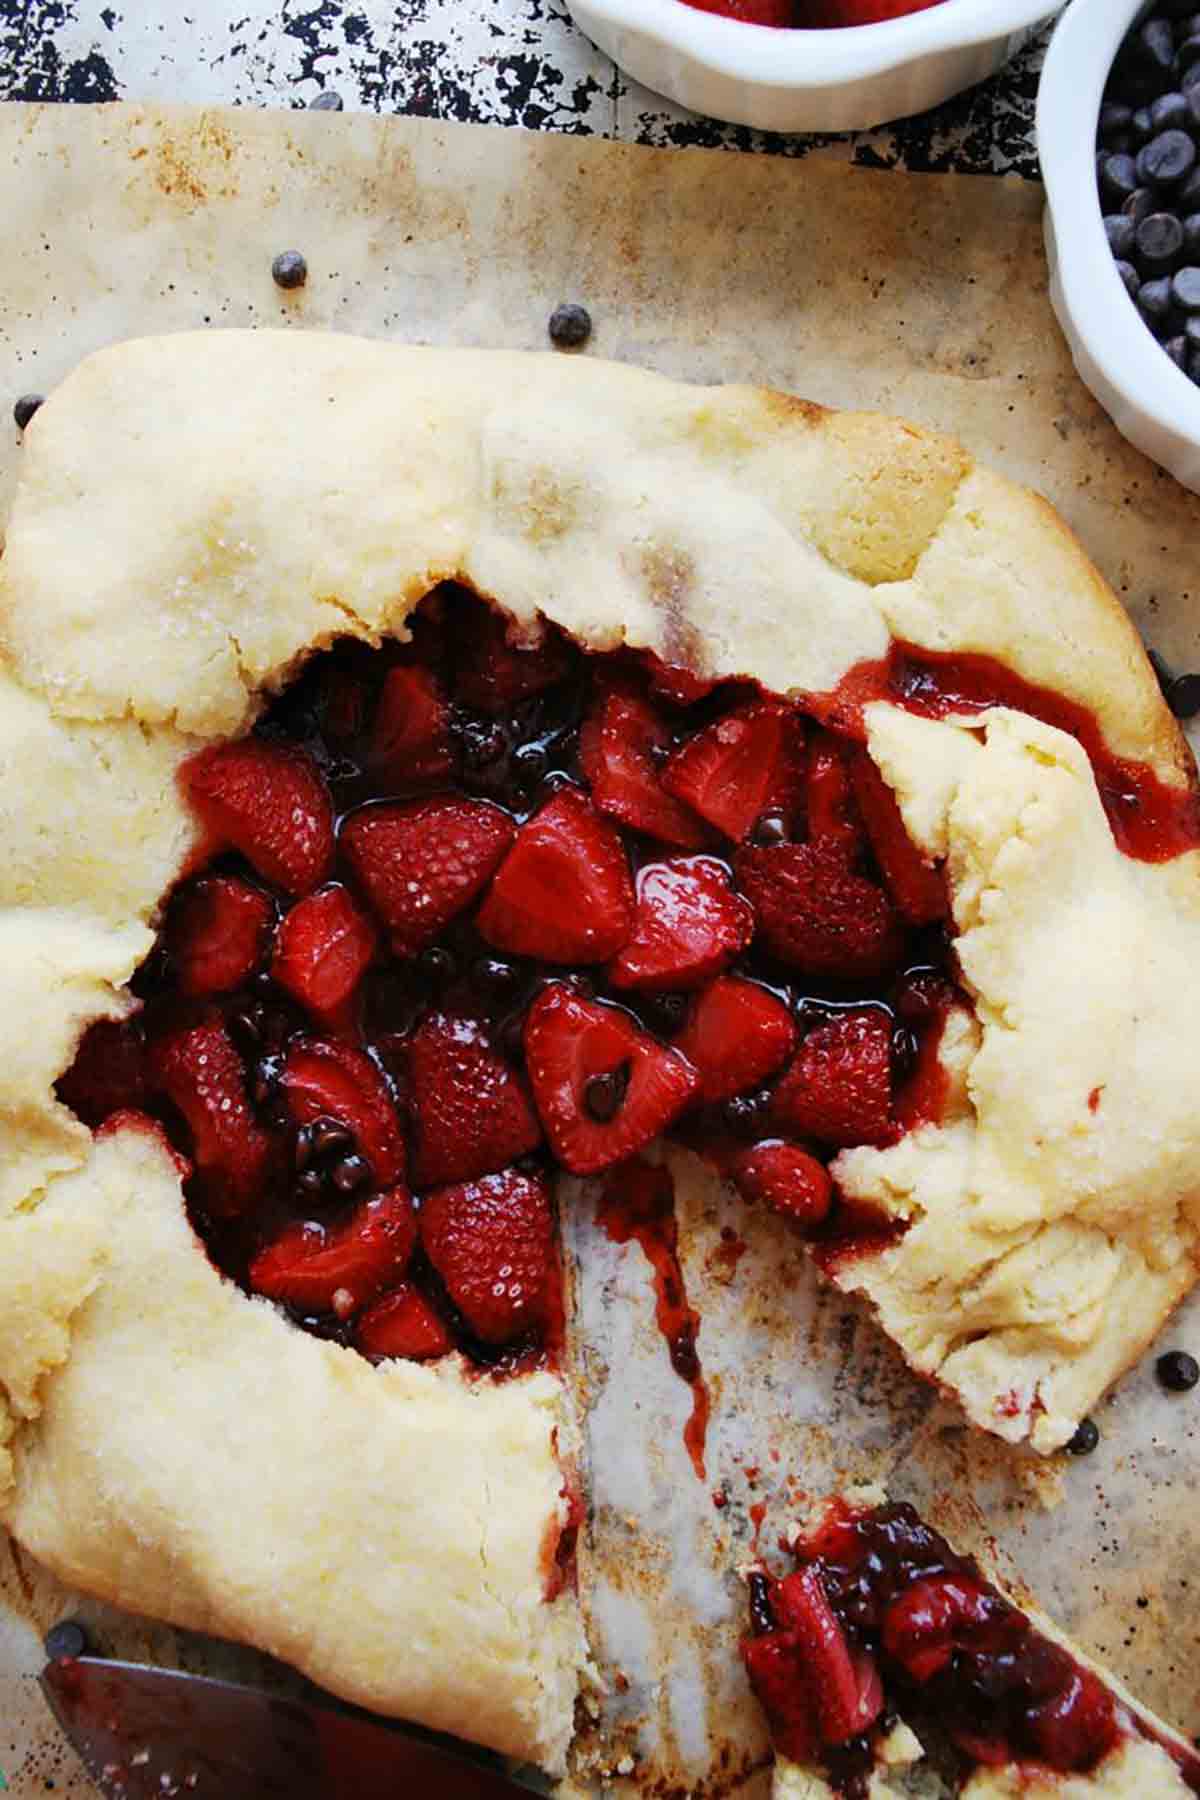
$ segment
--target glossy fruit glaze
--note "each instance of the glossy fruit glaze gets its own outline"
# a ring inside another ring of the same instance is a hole
[[[805,29],[859,26],[902,16],[938,4],[940,0],[683,0],[690,7],[747,23],[777,28]]]
[[[838,1505],[796,1551],[796,1570],[778,1581],[761,1573],[751,1576],[751,1633],[741,1646],[750,1678],[770,1720],[776,1751],[792,1760],[822,1767],[835,1791],[853,1800],[867,1796],[877,1738],[900,1716],[932,1752],[945,1738],[951,1759],[944,1772],[956,1787],[979,1765],[1016,1764],[1064,1773],[1088,1773],[1125,1736],[1138,1735],[1141,1724],[1096,1675],[1044,1635],[983,1576],[973,1559],[960,1556],[906,1504],[890,1504],[870,1511]],[[1200,1758],[1164,1742],[1190,1787],[1198,1789]]]
[[[863,704],[875,696],[934,713],[1016,698],[1045,713],[1053,701],[978,659],[936,660],[899,647],[886,662],[856,669],[837,692],[786,702],[746,680],[706,681],[640,652],[583,653],[554,626],[529,648],[510,641],[503,615],[462,588],[445,583],[413,615],[411,642],[372,649],[349,640],[313,658],[246,739],[204,750],[183,767],[180,783],[206,830],[205,847],[169,897],[156,947],[130,984],[141,1010],[88,1032],[58,1091],[90,1126],[130,1108],[154,1118],[193,1168],[185,1187],[194,1225],[218,1267],[313,1331],[379,1357],[436,1358],[458,1348],[481,1369],[522,1369],[557,1350],[563,1319],[550,1175],[614,1170],[665,1131],[707,1154],[749,1199],[775,1207],[811,1238],[826,1265],[887,1242],[885,1224],[841,1204],[824,1166],[842,1145],[891,1142],[943,1104],[936,1045],[956,989],[943,877],[908,842],[896,805],[861,746]],[[1162,798],[1149,774],[1121,766],[1132,801],[1117,808],[1126,849],[1163,854]],[[1073,720],[1105,784],[1114,765],[1083,716]]]

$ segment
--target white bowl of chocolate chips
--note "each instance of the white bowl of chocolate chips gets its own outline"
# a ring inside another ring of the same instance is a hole
[[[1126,438],[1193,490],[1200,491],[1200,0],[1074,0],[1055,32],[1043,69],[1037,109],[1039,152],[1047,193],[1046,231],[1051,298],[1081,376]]]

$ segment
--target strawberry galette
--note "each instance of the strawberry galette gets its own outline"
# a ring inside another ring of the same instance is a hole
[[[1019,1605],[905,1504],[890,1503],[877,1491],[859,1489],[828,1504],[793,1535],[793,1566],[774,1578],[761,1568],[749,1571],[750,1629],[741,1649],[751,1683],[767,1715],[775,1753],[774,1800],[883,1800],[961,1794],[968,1800],[1081,1800],[1107,1794],[1115,1800],[1163,1800],[1200,1791],[1200,1755],[1194,1745],[1138,1704],[1111,1675],[1084,1656],[1049,1620]]]
[[[224,333],[127,344],[86,362],[32,422],[0,573],[4,1056],[0,1064],[0,1500],[13,1533],[69,1581],[140,1610],[263,1645],[347,1697],[561,1767],[585,1650],[573,1573],[583,1495],[555,1211],[559,1173],[637,1185],[664,1134],[791,1221],[830,1280],[866,1298],[904,1355],[995,1434],[1055,1450],[1193,1282],[1200,1211],[1200,1130],[1187,1071],[1200,926],[1200,820],[1188,754],[1122,611],[1052,513],[939,437],[749,389],[690,389],[626,369],[537,357],[418,351],[317,336]]]

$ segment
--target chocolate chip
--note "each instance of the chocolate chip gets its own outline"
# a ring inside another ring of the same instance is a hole
[[[86,1654],[90,1645],[86,1629],[76,1620],[64,1620],[53,1626],[47,1633],[43,1642],[44,1653],[49,1661],[77,1658]]]
[[[1169,22],[1160,16],[1151,16],[1141,27],[1137,34],[1137,42],[1147,64],[1157,70],[1166,71],[1172,67],[1175,53],[1174,33]]]
[[[371,1171],[366,1159],[355,1152],[339,1158],[330,1171],[330,1178],[340,1193],[349,1194],[356,1192],[370,1179]]]
[[[1172,213],[1160,211],[1149,214],[1135,229],[1137,260],[1143,274],[1152,276],[1167,273],[1181,252],[1183,244],[1183,223]]]
[[[1156,1360],[1155,1371],[1160,1384],[1170,1392],[1188,1392],[1200,1382],[1200,1364],[1195,1357],[1185,1352],[1173,1351],[1162,1355]]]
[[[1108,199],[1117,204],[1123,202],[1142,184],[1139,178],[1135,159],[1127,153],[1118,152],[1110,155],[1104,159],[1100,172],[1100,183],[1102,191]]]
[[[1134,143],[1140,146],[1146,142],[1154,133],[1154,127],[1150,112],[1148,107],[1140,107],[1134,111],[1131,117],[1131,137]]]
[[[1149,188],[1138,187],[1126,196],[1120,207],[1121,213],[1132,220],[1135,226],[1156,209],[1159,203],[1155,194]]]
[[[302,1170],[297,1177],[296,1186],[301,1195],[310,1199],[315,1199],[323,1196],[325,1187],[325,1181],[321,1171],[314,1167],[309,1167]]]
[[[584,1107],[591,1118],[598,1123],[605,1124],[613,1120],[623,1105],[631,1071],[631,1064],[627,1061],[611,1072],[593,1075],[586,1081],[584,1089]]]
[[[770,1102],[769,1091],[763,1090],[754,1094],[737,1096],[726,1101],[722,1109],[722,1115],[728,1129],[737,1137],[751,1141],[762,1135],[766,1127],[766,1117]]]
[[[1088,1455],[1096,1449],[1100,1440],[1100,1433],[1093,1419],[1085,1418],[1080,1423],[1066,1447],[1069,1453],[1075,1456]]]
[[[1179,719],[1190,719],[1200,712],[1200,673],[1190,672],[1179,675],[1171,682],[1166,697],[1172,714]]]
[[[1174,303],[1183,310],[1189,313],[1200,312],[1200,266],[1186,266],[1177,270],[1172,279],[1171,292]]]
[[[688,1010],[688,997],[684,994],[671,992],[645,996],[643,1009],[648,1023],[661,1035],[670,1037],[676,1034],[685,1022]]]
[[[1130,298],[1136,300],[1140,289],[1141,279],[1135,267],[1126,260],[1117,260],[1115,266]]]
[[[1161,187],[1172,185],[1190,173],[1196,162],[1196,145],[1188,133],[1181,130],[1168,130],[1156,134],[1139,150],[1135,164],[1138,183]]]
[[[549,766],[549,755],[544,746],[537,743],[528,743],[518,747],[513,753],[512,762],[514,774],[523,786],[530,787],[544,778]]]
[[[1143,282],[1136,295],[1136,303],[1143,316],[1151,326],[1164,323],[1169,316],[1171,308],[1171,284],[1168,278],[1163,277]]]
[[[487,956],[477,959],[472,968],[472,976],[477,984],[495,996],[502,997],[512,993],[521,980],[521,972],[517,965],[505,959],[493,956]]]
[[[1194,121],[1190,105],[1185,95],[1178,90],[1156,97],[1148,109],[1154,132],[1170,129],[1190,129]]]
[[[1133,220],[1121,213],[1106,215],[1102,221],[1111,253],[1119,260],[1128,260],[1134,252],[1136,228]]]
[[[328,111],[342,111],[344,107],[344,102],[340,94],[333,90],[324,90],[309,103],[309,110]]]
[[[429,985],[435,988],[441,988],[454,978],[457,970],[456,959],[448,949],[440,945],[433,945],[422,951],[417,959],[417,970]]]
[[[289,250],[277,255],[271,265],[272,277],[278,287],[287,290],[293,290],[304,286],[307,280],[308,272],[306,260],[299,251]]]
[[[1181,333],[1165,340],[1162,346],[1167,355],[1175,365],[1186,372],[1187,364],[1190,348],[1187,338]]]
[[[461,726],[459,733],[466,767],[469,773],[480,774],[495,766],[507,753],[509,746],[507,733],[499,722],[471,719]]]
[[[244,1054],[253,1055],[260,1049],[262,1043],[261,1020],[261,1008],[249,1008],[230,1015],[228,1027],[235,1044]]]
[[[45,397],[37,393],[28,393],[19,397],[15,402],[13,408],[13,417],[19,431],[24,431],[43,403]]]
[[[588,340],[592,331],[592,317],[584,306],[574,303],[564,303],[555,308],[548,323],[548,330],[551,341],[559,348],[578,348]]]
[[[302,1173],[308,1169],[314,1158],[313,1134],[309,1126],[302,1126],[297,1130],[293,1146],[293,1165],[297,1173]]]
[[[775,1631],[776,1622],[770,1598],[770,1584],[765,1574],[755,1571],[748,1578],[750,1613],[752,1628],[756,1634],[762,1635]]]
[[[1118,102],[1105,100],[1100,107],[1098,126],[1098,135],[1102,143],[1109,149],[1117,148],[1110,140],[1116,136],[1129,134],[1132,116],[1132,108]]]
[[[318,1157],[324,1157],[334,1152],[339,1152],[349,1149],[354,1143],[354,1134],[338,1121],[328,1116],[321,1116],[308,1127],[312,1144],[313,1154]]]

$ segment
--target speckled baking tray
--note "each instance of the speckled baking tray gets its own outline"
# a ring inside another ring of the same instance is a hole
[[[0,394],[49,389],[87,349],[142,331],[282,323],[444,343],[540,346],[555,302],[585,299],[597,320],[593,351],[699,380],[759,379],[829,403],[879,407],[958,432],[979,455],[1046,492],[1075,527],[1153,644],[1177,666],[1200,667],[1200,503],[1124,445],[1076,379],[1046,301],[1037,188],[1019,182],[874,173],[811,157],[801,163],[629,147],[360,116],[12,107],[0,109],[6,253],[0,272]],[[1100,1411],[1101,1446],[1088,1461],[1038,1465],[970,1435],[955,1412],[904,1373],[891,1349],[841,1298],[821,1290],[780,1221],[746,1209],[695,1168],[680,1185],[680,1234],[713,1409],[702,1481],[682,1444],[692,1396],[672,1373],[656,1326],[650,1272],[637,1245],[617,1247],[595,1229],[592,1196],[574,1184],[565,1198],[568,1239],[581,1267],[577,1329],[587,1364],[593,1497],[591,1625],[609,1696],[584,1744],[589,1766],[615,1795],[762,1800],[766,1744],[733,1655],[741,1602],[735,1568],[757,1539],[769,1546],[798,1499],[846,1478],[884,1478],[958,1536],[1024,1573],[1049,1609],[1180,1726],[1200,1723],[1192,1575],[1200,1576],[1200,1397],[1163,1395],[1147,1358]],[[17,1551],[0,1543],[0,1759],[13,1794],[87,1795],[36,1694],[40,1632],[78,1609],[107,1650],[286,1684],[291,1677],[260,1658],[77,1602]],[[270,281],[271,257],[292,246],[309,258],[309,286],[286,297]],[[0,514],[19,464],[17,435],[0,430]],[[1200,1307],[1190,1306],[1170,1326],[1163,1344],[1197,1347]]]

